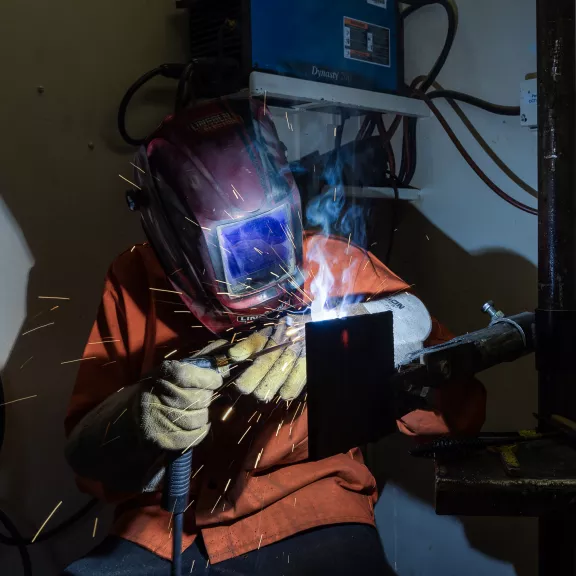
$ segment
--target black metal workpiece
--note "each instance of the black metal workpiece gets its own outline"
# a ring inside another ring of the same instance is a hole
[[[393,317],[391,311],[378,314],[357,316],[342,319],[307,323],[306,328],[309,456],[313,461],[345,452],[352,448],[374,441],[396,430],[394,394],[388,385],[390,377],[394,370]]]
[[[537,0],[538,88],[538,117],[539,129],[538,144],[539,166],[539,300],[536,323],[538,344],[537,363],[539,374],[539,412],[545,415],[557,413],[576,420],[576,365],[573,360],[576,344],[576,129],[575,0]],[[575,574],[575,510],[571,507],[540,516],[539,525],[539,556],[540,574]]]

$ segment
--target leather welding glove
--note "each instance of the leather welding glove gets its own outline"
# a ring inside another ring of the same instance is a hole
[[[82,419],[71,433],[65,449],[68,462],[80,476],[103,482],[106,488],[118,491],[154,490],[157,486],[152,481],[163,469],[163,456],[165,452],[182,452],[197,445],[207,436],[210,427],[208,409],[223,381],[220,372],[207,368],[202,368],[176,360],[166,360],[149,375],[134,385],[126,387],[106,399]],[[204,356],[226,343],[222,339],[199,352],[196,356]]]
[[[422,349],[432,330],[432,319],[424,303],[417,297],[411,293],[405,292],[390,297],[357,304],[352,306],[347,315],[351,316],[358,315],[379,313],[389,311],[393,312],[393,324],[394,346],[395,365],[399,366],[406,363],[414,352]]]
[[[269,402],[278,394],[283,400],[291,400],[298,397],[306,384],[306,355],[304,333],[305,324],[312,319],[309,315],[288,315],[271,326],[267,326],[251,335],[245,340],[237,344],[228,350],[228,355],[233,361],[240,362],[261,351],[294,340],[294,344],[283,350],[275,351],[257,358],[235,381],[236,388],[243,394],[253,394],[258,399],[265,402]]]

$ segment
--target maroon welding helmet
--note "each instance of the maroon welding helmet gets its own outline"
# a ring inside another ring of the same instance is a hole
[[[141,213],[144,230],[170,281],[188,307],[206,327],[216,333],[233,326],[238,326],[290,305],[290,291],[303,282],[301,270],[302,252],[302,226],[300,197],[286,158],[285,151],[270,116],[260,102],[247,98],[230,98],[208,101],[167,118],[149,138],[136,157],[134,177],[141,190],[130,194],[129,203]]]

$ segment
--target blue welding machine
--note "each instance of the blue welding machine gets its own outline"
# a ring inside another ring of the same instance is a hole
[[[247,86],[250,73],[256,71],[380,92],[398,93],[403,83],[403,65],[398,0],[188,0],[192,59],[208,58],[227,63],[225,75],[230,74],[229,62],[236,62],[240,85]]]

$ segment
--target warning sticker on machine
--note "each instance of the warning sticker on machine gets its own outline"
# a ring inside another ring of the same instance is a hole
[[[386,9],[387,9],[387,1],[389,0],[367,0],[367,3],[373,5]]]
[[[390,67],[390,29],[378,26],[350,18],[344,17],[344,56],[348,59],[357,60],[382,66]]]

